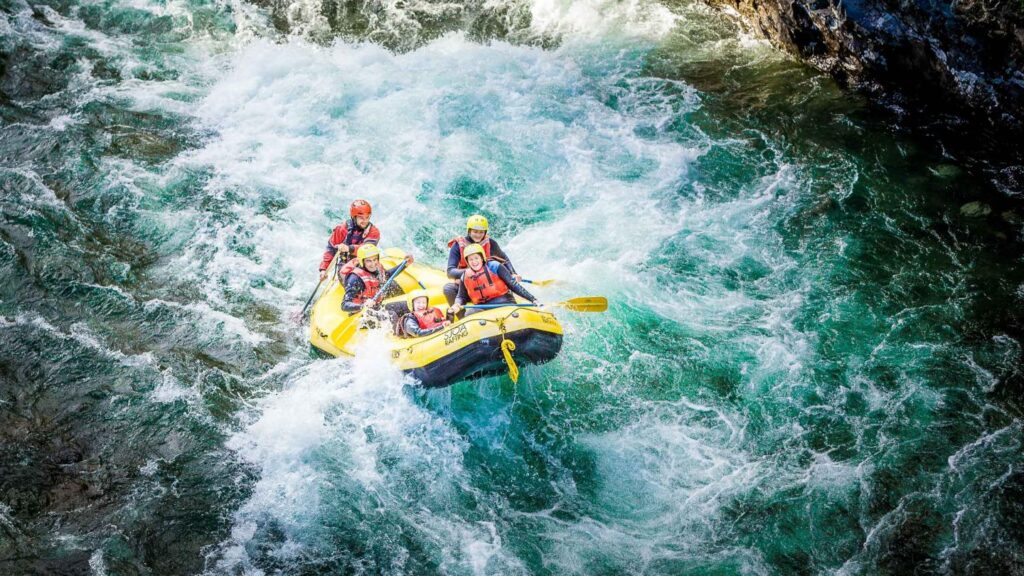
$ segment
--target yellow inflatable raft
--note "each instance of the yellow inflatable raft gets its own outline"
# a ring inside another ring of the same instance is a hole
[[[515,381],[518,374],[517,364],[540,364],[552,360],[561,349],[563,333],[560,323],[551,312],[535,308],[509,306],[476,312],[438,332],[421,338],[404,338],[389,334],[387,341],[393,362],[427,387],[446,386],[456,381],[509,372]],[[332,278],[312,307],[310,325],[310,342],[317,349],[332,356],[354,355],[358,345],[367,335],[369,322],[359,313],[350,314],[341,310],[344,289],[334,276],[332,268]],[[430,306],[447,307],[442,290],[448,279],[443,271],[413,262],[395,280],[404,294],[421,287],[428,292]],[[401,250],[389,249],[382,254],[381,263],[389,269],[399,264],[405,255]],[[383,304],[397,303],[404,308],[404,296],[396,296],[383,300]]]

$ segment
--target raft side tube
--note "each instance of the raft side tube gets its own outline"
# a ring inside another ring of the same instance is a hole
[[[443,387],[458,381],[500,375],[508,372],[501,349],[501,336],[480,339],[427,365],[406,371],[420,382],[422,386],[429,388]],[[505,338],[515,342],[515,350],[513,356],[517,362],[524,364],[543,364],[555,358],[561,349],[563,338],[562,334],[532,329],[525,329],[506,334]]]

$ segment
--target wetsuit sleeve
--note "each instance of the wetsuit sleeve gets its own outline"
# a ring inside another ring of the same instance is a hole
[[[361,279],[355,274],[349,274],[345,281],[345,293],[342,305],[342,310],[346,312],[357,312],[362,309],[362,305],[358,304],[353,301],[355,297],[362,293],[364,285]]]
[[[510,259],[495,240],[491,239],[490,241],[491,255],[499,258],[503,260],[503,265],[509,269],[512,274],[516,273],[513,265]]]
[[[344,225],[340,225],[335,227],[329,239],[319,267],[320,271],[326,270],[337,251],[337,246],[344,242],[347,231]]]
[[[529,301],[533,303],[537,299],[518,282],[513,277],[509,269],[502,265],[495,265],[492,269],[506,284],[511,291]]]
[[[446,327],[439,326],[429,329],[422,329],[414,316],[408,313],[403,320],[403,329],[406,334],[412,337],[420,337],[429,335],[435,333],[444,329]]]
[[[461,257],[459,243],[454,243],[450,249],[447,265],[447,276],[452,279],[457,280],[461,279],[465,272],[465,268],[458,268]]]
[[[469,300],[469,296],[464,282],[460,279],[458,282],[458,293],[455,298],[455,304],[458,304],[460,306],[464,306]]]

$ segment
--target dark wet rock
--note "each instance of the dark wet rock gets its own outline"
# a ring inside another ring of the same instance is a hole
[[[988,216],[992,212],[992,208],[989,205],[979,201],[972,201],[961,206],[960,211],[961,215],[971,218],[976,218]]]
[[[127,131],[129,132],[113,135],[111,142],[111,151],[118,155],[153,162],[164,161],[176,155],[182,148],[179,142],[159,134],[137,131]]]
[[[1018,0],[905,1],[883,0],[707,0],[712,5],[734,8],[753,31],[836,78],[841,84],[865,92],[897,113],[908,125],[924,128],[927,135],[936,137],[942,149],[956,156],[995,158],[996,168],[1021,164],[1024,150],[1018,143],[1024,140],[1024,5]],[[1014,195],[1024,192],[1011,177],[1004,193]]]

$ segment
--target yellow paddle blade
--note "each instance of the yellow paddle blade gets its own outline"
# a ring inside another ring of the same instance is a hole
[[[602,312],[606,311],[608,307],[607,298],[602,296],[589,296],[574,298],[554,304],[557,306],[565,308],[572,311],[583,312]]]
[[[530,283],[536,286],[548,286],[554,284],[559,281],[555,279],[543,279],[541,280],[529,280],[529,284]]]

